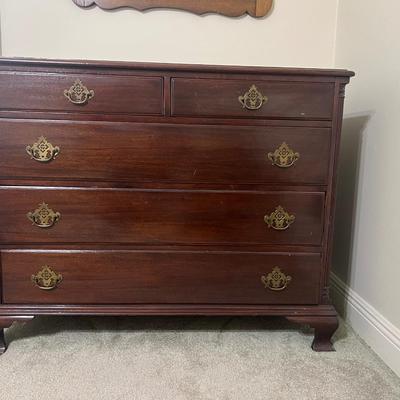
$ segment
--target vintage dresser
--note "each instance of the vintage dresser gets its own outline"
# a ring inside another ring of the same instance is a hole
[[[296,69],[16,59],[0,59],[0,226],[1,262],[0,351],[5,351],[3,330],[16,321],[26,321],[37,315],[256,315],[284,316],[290,320],[315,327],[314,351],[332,350],[331,337],[337,327],[337,315],[330,301],[328,289],[335,196],[335,182],[345,87],[353,73],[345,70]]]

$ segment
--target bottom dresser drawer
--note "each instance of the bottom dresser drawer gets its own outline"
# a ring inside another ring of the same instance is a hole
[[[1,253],[2,268],[3,302],[17,304],[153,304],[161,303],[212,304],[318,304],[319,287],[321,268],[321,258],[319,254],[290,254],[276,253],[173,251],[72,251],[6,250]]]

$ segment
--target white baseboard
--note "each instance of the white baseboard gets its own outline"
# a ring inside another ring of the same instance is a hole
[[[331,273],[331,289],[333,301],[338,311],[354,330],[371,348],[399,377],[400,375],[400,330],[389,321],[364,299],[346,284],[336,275]]]

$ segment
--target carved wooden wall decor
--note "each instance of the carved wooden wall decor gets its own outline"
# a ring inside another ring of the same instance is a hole
[[[130,7],[142,11],[154,8],[170,8],[186,10],[197,14],[216,13],[232,17],[240,16],[246,13],[254,17],[263,17],[269,12],[273,4],[273,0],[72,0],[78,5],[82,7],[89,7],[93,5],[97,5],[104,9],[113,9],[123,7]]]

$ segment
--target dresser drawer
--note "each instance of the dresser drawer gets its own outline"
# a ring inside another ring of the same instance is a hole
[[[256,253],[201,252],[97,251],[17,251],[2,251],[3,295],[4,303],[18,303],[85,304],[161,303],[210,304],[214,303],[236,304],[313,304],[318,302],[318,295],[321,266],[319,254],[278,254]]]
[[[36,121],[0,120],[0,173],[2,177],[46,179],[147,182],[208,183],[293,183],[326,184],[328,178],[331,132],[330,128],[288,127],[203,126],[147,124],[74,123],[61,121]]]
[[[191,79],[175,78],[172,82],[172,114],[176,116],[201,116],[257,118],[320,119],[331,119],[333,111],[334,84],[330,83],[263,81],[219,79]]]
[[[324,193],[206,191],[105,189],[94,189],[7,187],[1,187],[0,192],[0,240],[4,243],[135,243],[161,244],[166,243],[189,244],[257,244],[320,245],[323,225]]]
[[[1,72],[0,77],[0,110],[25,110],[45,112],[51,112],[123,114],[156,115],[163,115],[163,79],[159,77],[150,77],[126,75],[85,74],[33,73],[11,73]]]

